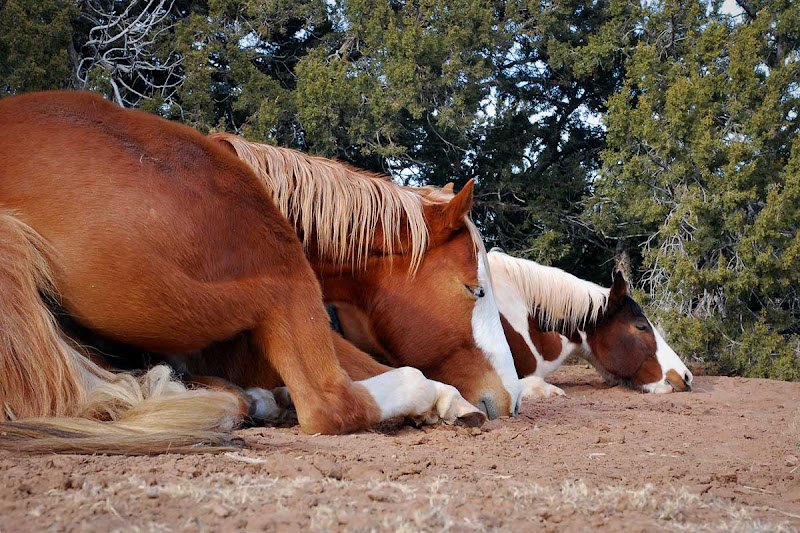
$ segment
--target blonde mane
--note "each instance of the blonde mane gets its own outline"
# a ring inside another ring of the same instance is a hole
[[[595,323],[608,304],[609,290],[591,282],[584,280],[557,268],[542,265],[532,261],[513,257],[495,249],[488,253],[495,280],[503,279],[513,287],[521,297],[528,308],[528,312],[532,317],[537,313],[542,327],[548,329],[559,328],[563,331],[581,329],[587,325]]]
[[[232,146],[240,159],[249,164],[267,188],[279,209],[298,230],[307,249],[313,238],[320,256],[341,266],[348,264],[355,268],[364,267],[379,226],[383,234],[383,251],[389,255],[395,253],[396,239],[403,229],[407,229],[410,245],[410,275],[416,272],[429,245],[429,233],[423,210],[424,203],[438,203],[434,199],[415,193],[413,189],[397,186],[387,177],[358,170],[342,163],[271,145],[253,143],[235,135],[222,133],[209,136],[227,142]]]

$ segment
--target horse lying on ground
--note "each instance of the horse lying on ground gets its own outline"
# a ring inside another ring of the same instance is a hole
[[[623,384],[652,394],[691,390],[692,374],[644,314],[641,308],[627,293],[627,284],[623,276],[617,272],[610,290],[578,278],[559,269],[510,256],[495,248],[488,255],[494,281],[495,293],[503,327],[514,357],[515,366],[522,383],[524,396],[547,397],[553,394],[564,394],[562,390],[544,382],[544,378],[554,371],[571,355],[582,357],[592,364],[608,382]]]
[[[275,374],[288,386],[304,432],[338,433],[362,428],[399,415],[422,416],[429,420],[480,422],[481,413],[463,399],[453,387],[425,379],[417,369],[400,368],[354,383],[340,366],[318,282],[296,234],[252,169],[222,146],[187,127],[141,112],[125,110],[88,93],[47,92],[11,97],[0,101],[0,398],[0,419],[13,421],[0,424],[0,444],[13,449],[145,453],[164,451],[197,451],[196,444],[230,445],[229,429],[251,408],[238,395],[215,390],[190,390],[171,380],[165,366],[156,367],[139,380],[107,371],[92,361],[59,328],[45,301],[54,299],[77,323],[101,337],[157,354],[190,354],[200,360],[218,344],[235,344],[257,386],[269,387]],[[377,218],[370,253],[409,262],[421,271],[426,256],[447,245],[463,228],[464,204],[425,205],[431,239],[425,248],[408,242],[413,220]],[[474,288],[482,283],[473,249],[451,259],[448,287]],[[426,316],[426,295],[400,289],[394,307],[401,303]],[[511,397],[508,410],[516,409],[517,397]],[[482,321],[470,311],[464,319]]]
[[[486,265],[487,257],[480,234],[468,216],[472,204],[473,182],[469,182],[459,194],[440,199],[420,194],[418,189],[400,187],[385,176],[368,173],[335,161],[311,156],[289,149],[249,142],[231,134],[216,134],[209,137],[229,149],[254,169],[282,213],[288,218],[303,241],[308,259],[320,280],[325,300],[349,306],[382,348],[383,361],[393,366],[410,366],[420,369],[429,378],[455,386],[463,396],[491,418],[516,414],[521,400],[520,387],[509,346],[503,335]],[[365,379],[389,370],[358,349],[336,350],[343,366],[352,379]],[[183,367],[194,374],[208,373],[228,379],[239,386],[252,386],[249,368],[241,358],[239,363],[216,364],[213,368],[192,362]]]

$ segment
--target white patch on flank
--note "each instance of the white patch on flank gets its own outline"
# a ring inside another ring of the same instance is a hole
[[[652,329],[656,342],[656,357],[662,370],[662,380],[658,382],[645,385],[641,388],[647,392],[656,393],[663,393],[672,392],[672,388],[666,380],[666,375],[669,370],[675,370],[681,377],[686,376],[690,384],[692,377],[691,373],[683,362],[666,342],[661,335],[658,329],[648,320]]]
[[[478,254],[478,282],[484,289],[484,296],[476,299],[471,322],[472,326],[473,336],[477,346],[483,351],[490,363],[497,373],[510,396],[514,413],[518,412],[522,400],[521,389],[510,348],[503,332],[500,316],[495,300],[491,280],[485,263],[486,255]]]
[[[381,411],[381,422],[398,416],[411,416],[424,417],[425,422],[432,423],[441,421],[451,423],[462,417],[480,413],[475,407],[465,400],[455,388],[426,378],[419,370],[409,367],[401,367],[356,383],[365,387],[372,396]]]

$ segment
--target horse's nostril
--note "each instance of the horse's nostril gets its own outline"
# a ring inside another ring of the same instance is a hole
[[[485,396],[477,403],[476,407],[485,413],[488,419],[492,420],[498,418],[498,413],[493,401],[489,396]]]
[[[676,369],[670,369],[666,374],[664,381],[664,383],[672,387],[675,392],[691,391],[691,381],[692,377],[688,370],[681,375]]]
[[[683,377],[684,384],[686,385],[687,391],[691,391],[692,389],[692,379],[693,377],[691,373],[687,370]]]

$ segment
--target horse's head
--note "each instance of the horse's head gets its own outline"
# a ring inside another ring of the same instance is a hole
[[[415,263],[412,244],[405,229],[401,230],[389,253],[382,244],[388,242],[378,226],[366,267],[359,272],[344,272],[355,281],[344,290],[336,290],[342,280],[332,278],[327,274],[322,277],[324,291],[334,299],[348,301],[363,311],[371,334],[391,364],[418,367],[430,378],[454,385],[466,399],[484,411],[489,418],[517,414],[521,399],[519,384],[509,346],[504,336],[493,294],[485,251],[476,228],[468,218],[472,203],[473,185],[471,180],[457,196],[422,194],[424,218],[428,237],[426,250]]]
[[[640,306],[628,295],[627,284],[622,274],[616,272],[607,305],[595,323],[586,329],[584,342],[588,345],[592,362],[607,377],[647,392],[660,393],[691,390],[692,374],[645,315]]]

